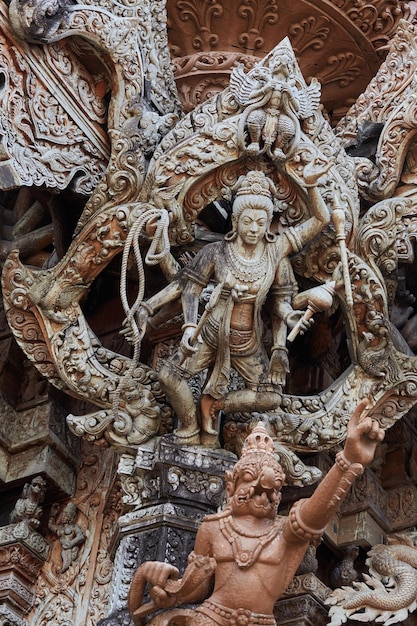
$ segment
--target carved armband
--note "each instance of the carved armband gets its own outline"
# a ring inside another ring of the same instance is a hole
[[[341,502],[344,498],[357,477],[363,474],[365,468],[362,464],[349,462],[346,458],[343,451],[339,451],[336,456],[335,461],[337,467],[344,473],[338,485],[336,490],[329,503],[329,507],[338,507]]]
[[[319,530],[308,527],[304,522],[301,517],[301,504],[306,500],[302,499],[294,504],[291,509],[289,515],[289,520],[291,531],[301,540],[307,542],[316,542],[320,540],[325,528]]]

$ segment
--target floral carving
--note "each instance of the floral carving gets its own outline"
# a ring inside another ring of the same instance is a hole
[[[2,91],[0,126],[3,149],[11,161],[3,160],[2,167],[8,180],[8,186],[27,185],[46,185],[51,188],[64,189],[72,184],[77,192],[88,196],[98,183],[105,170],[110,151],[107,139],[102,134],[99,124],[103,123],[106,112],[104,101],[95,96],[91,82],[82,66],[68,51],[64,52],[58,43],[53,50],[40,48],[38,58],[21,44],[11,45],[12,35],[2,8],[0,14],[0,39],[2,43],[2,52],[0,56],[0,71],[5,81],[5,87]],[[77,73],[81,79],[78,85],[70,81],[63,88],[59,74],[64,68],[66,72]],[[76,112],[71,103],[71,97],[78,98],[84,104],[83,113]],[[56,83],[53,95],[45,86],[45,73],[50,74],[50,80]],[[14,115],[8,115],[11,106]],[[102,136],[97,142],[97,134]],[[43,63],[38,63],[39,56]]]
[[[213,18],[220,18],[223,14],[223,8],[221,3],[216,0],[203,0],[202,3],[195,0],[179,0],[176,4],[181,21],[192,21],[194,25],[196,33],[192,40],[193,46],[196,50],[209,50],[216,47],[218,41],[218,37],[212,30],[212,22]]]
[[[278,2],[275,0],[269,0],[268,3],[262,3],[257,0],[243,0],[238,9],[238,16],[244,18],[247,22],[246,31],[239,36],[239,43],[245,48],[256,51],[264,46],[264,39],[261,35],[266,24],[272,25],[277,23],[279,18],[278,7]]]
[[[410,13],[410,9],[405,2],[378,0],[371,3],[367,0],[361,0],[353,4],[348,0],[332,0],[333,4],[344,11],[351,21],[359,27],[373,43],[376,48],[384,46],[390,39],[395,32],[401,18],[406,19]]]
[[[345,87],[357,79],[361,72],[363,65],[363,60],[358,56],[349,51],[350,52],[343,52],[330,56],[327,60],[326,66],[320,73],[318,77],[323,84],[327,84],[333,82],[337,82],[340,87]]]
[[[294,51],[297,55],[301,55],[310,48],[313,50],[318,51],[323,49],[330,33],[331,27],[330,19],[324,16],[317,17],[315,16],[310,16],[298,22],[293,24],[289,27],[288,32]]]

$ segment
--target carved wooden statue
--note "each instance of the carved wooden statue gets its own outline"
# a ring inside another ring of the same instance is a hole
[[[40,475],[32,479],[31,483],[26,483],[23,490],[21,498],[18,499],[13,510],[10,515],[10,523],[26,522],[31,528],[36,530],[39,526],[42,513],[42,505],[45,495],[46,487],[46,483]]]
[[[159,373],[161,385],[180,420],[174,435],[179,442],[190,444],[218,445],[217,412],[222,408],[228,413],[257,410],[262,411],[272,410],[280,404],[280,394],[288,370],[287,329],[301,324],[302,332],[309,327],[310,322],[301,323],[304,313],[293,308],[293,298],[297,292],[297,285],[288,256],[299,250],[330,222],[329,212],[314,183],[329,169],[327,165],[304,174],[312,216],[300,226],[289,228],[280,235],[273,235],[270,230],[274,207],[271,192],[274,188],[272,181],[261,171],[252,170],[238,180],[232,215],[232,229],[223,241],[210,244],[203,248],[186,268],[180,280],[184,318],[183,333],[180,349],[170,362],[163,364]],[[138,318],[142,333],[149,317],[178,292],[170,286],[143,303],[139,311]],[[262,341],[261,307],[269,293],[271,300],[273,345],[270,360]],[[201,434],[195,403],[187,379],[207,368],[212,368],[200,400]],[[240,373],[246,384],[245,389],[227,392],[231,365]],[[213,288],[212,295],[199,322],[198,307],[200,294],[210,284]],[[304,292],[304,301],[309,300]]]
[[[301,562],[310,543],[320,538],[326,525],[340,505],[352,483],[374,456],[376,446],[385,434],[377,421],[363,415],[366,400],[358,405],[350,420],[345,448],[336,455],[336,463],[310,498],[301,500],[293,506],[288,517],[277,516],[277,509],[281,498],[280,491],[286,477],[275,457],[273,443],[260,422],[246,439],[241,458],[226,476],[227,504],[223,511],[205,518],[197,534],[195,545],[183,578],[178,582],[178,569],[168,563],[146,562],[136,572],[131,587],[129,604],[136,626],[144,625],[144,616],[158,609],[168,609],[183,603],[204,602],[195,609],[174,608],[151,619],[152,626],[239,626],[276,625],[273,615],[274,602],[283,594]],[[150,586],[151,602],[140,607],[147,582]],[[214,590],[206,600],[214,578]]]
[[[60,572],[64,573],[78,558],[81,545],[85,542],[86,538],[79,525],[75,523],[77,512],[77,508],[74,503],[69,502],[64,509],[62,513],[61,522],[57,523],[59,504],[55,503],[52,507],[48,526],[49,530],[57,535],[61,544],[61,550],[62,566]]]

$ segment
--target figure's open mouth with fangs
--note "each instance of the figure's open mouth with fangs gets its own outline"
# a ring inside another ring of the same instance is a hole
[[[247,512],[251,514],[273,515],[276,514],[280,498],[281,481],[277,479],[274,472],[269,468],[263,468],[257,480],[253,475],[250,482],[247,481],[243,484],[238,485],[233,499],[235,512],[239,514],[244,514]]]

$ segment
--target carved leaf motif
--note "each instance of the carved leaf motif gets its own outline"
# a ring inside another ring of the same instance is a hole
[[[193,22],[196,33],[193,39],[193,47],[198,50],[209,50],[217,46],[218,40],[218,35],[213,32],[212,25],[212,18],[221,17],[223,13],[223,8],[220,2],[216,0],[178,0],[177,7],[181,21]]]
[[[328,58],[326,68],[319,73],[318,78],[322,84],[328,84],[336,81],[341,88],[348,86],[351,83],[359,76],[363,67],[363,59],[348,50],[347,52],[339,53]]]
[[[346,14],[353,23],[357,24],[359,29],[365,32],[369,40],[373,42],[375,46],[381,46],[388,42],[395,31],[401,18],[407,19],[410,13],[410,9],[405,2],[397,2],[394,0],[378,0],[371,3],[365,0],[353,4],[348,0],[335,2],[338,6],[342,7]]]
[[[329,36],[331,22],[326,16],[310,16],[297,23],[291,24],[289,28],[288,33],[296,55],[301,55],[310,48],[315,51],[322,50]]]
[[[239,43],[246,48],[254,51],[261,48],[264,44],[264,38],[262,35],[263,30],[267,24],[273,25],[277,23],[279,18],[278,8],[278,4],[277,0],[270,0],[266,3],[260,3],[259,0],[243,0],[237,11],[239,17],[243,18],[247,21],[246,32],[239,35]]]

